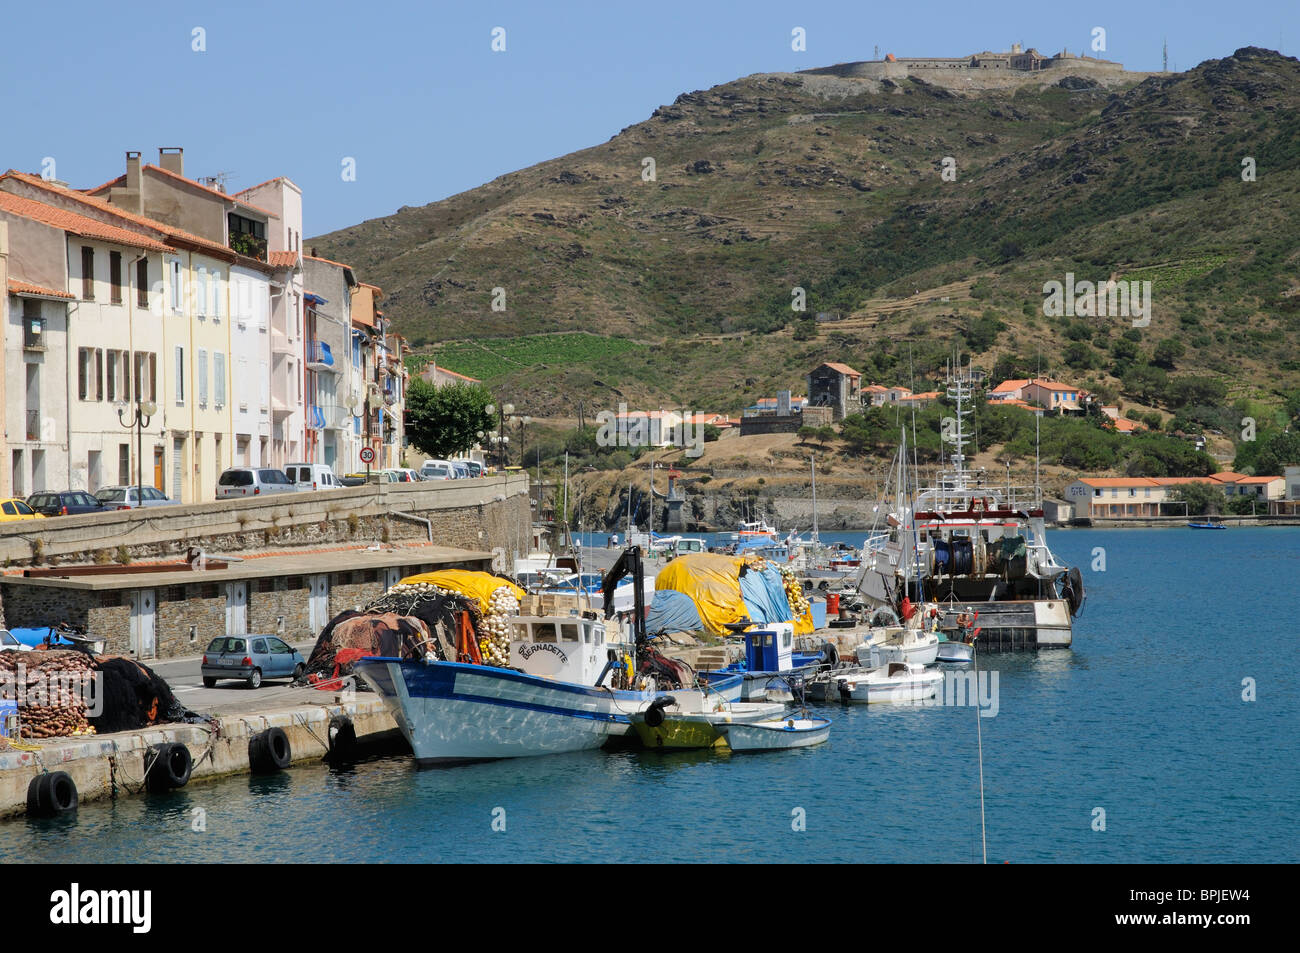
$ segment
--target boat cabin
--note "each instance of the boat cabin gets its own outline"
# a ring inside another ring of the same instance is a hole
[[[746,667],[751,672],[791,671],[793,667],[792,658],[793,654],[794,628],[792,623],[768,623],[761,629],[753,629],[744,633],[746,649]]]
[[[601,675],[612,652],[620,652],[625,648],[621,642],[607,640],[606,626],[602,621],[575,616],[519,616],[511,620],[510,664],[531,675],[590,685]]]

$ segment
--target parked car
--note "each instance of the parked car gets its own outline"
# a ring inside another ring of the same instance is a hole
[[[0,499],[0,522],[44,518],[43,514],[35,512],[24,500],[17,498]]]
[[[381,482],[393,483],[400,482],[416,482],[416,478],[413,471],[399,468],[387,468],[381,471]]]
[[[202,657],[201,672],[203,685],[211,689],[220,679],[235,679],[245,681],[250,689],[257,689],[265,678],[300,678],[306,670],[305,660],[298,651],[274,635],[264,634],[249,634],[238,636],[224,636],[213,639]]]
[[[420,474],[423,479],[428,480],[455,479],[454,466],[450,462],[443,460],[426,460],[420,468]]]
[[[342,488],[343,484],[328,465],[316,463],[294,463],[286,466],[284,472],[299,490],[333,489]]]
[[[92,494],[84,491],[61,491],[59,492],[38,492],[28,497],[27,504],[36,512],[48,517],[103,512],[110,508],[106,506]]]
[[[0,652],[9,652],[7,651],[22,652],[33,651],[33,647],[20,642],[9,630],[0,628]]]
[[[340,478],[340,482],[345,486],[349,487],[366,485],[367,482],[374,483],[380,482],[380,471],[373,471],[368,477],[366,473],[360,472],[347,474]]]
[[[481,477],[485,475],[486,470],[482,462],[471,460],[462,461],[469,471],[471,477]]]
[[[141,507],[151,507],[173,505],[178,505],[178,501],[173,500],[160,490],[151,486],[133,486],[110,486],[102,487],[93,494],[109,509],[125,510]]]
[[[271,468],[260,468],[238,467],[225,470],[219,478],[216,490],[216,497],[223,498],[257,495],[267,493],[296,492],[299,488],[282,470]]]

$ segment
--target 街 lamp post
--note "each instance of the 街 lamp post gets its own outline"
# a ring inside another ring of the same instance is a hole
[[[508,459],[506,446],[509,442],[509,438],[506,432],[506,421],[508,417],[513,419],[515,408],[511,403],[504,403],[500,405],[489,404],[485,406],[484,410],[489,417],[495,414],[498,418],[498,429],[491,431],[479,431],[477,435],[480,440],[487,439],[490,445],[495,444],[498,463],[503,469],[508,465]]]
[[[136,470],[137,506],[143,506],[142,477],[142,430],[148,426],[150,419],[158,411],[155,403],[151,401],[141,401],[137,399],[131,411],[130,421],[124,416],[124,408],[118,408],[117,413],[121,424],[128,430],[134,429],[136,434]]]

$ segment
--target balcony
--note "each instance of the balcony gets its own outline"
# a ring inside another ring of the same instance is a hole
[[[326,429],[327,425],[326,415],[323,408],[319,405],[311,404],[306,409],[306,429],[320,431]]]
[[[45,350],[44,335],[46,324],[44,317],[23,317],[24,337],[23,348],[29,350]]]
[[[351,430],[353,426],[353,416],[349,408],[334,403],[320,406],[324,419],[324,429],[344,431]]]
[[[336,372],[335,360],[329,345],[319,341],[309,340],[305,342],[306,365],[314,371],[332,373]]]
[[[268,244],[267,239],[245,232],[231,231],[229,237],[229,247],[237,253],[263,262],[267,262],[267,254]]]
[[[273,328],[271,336],[271,349],[273,354],[282,355],[291,355],[297,353],[297,347],[289,337],[280,328]]]

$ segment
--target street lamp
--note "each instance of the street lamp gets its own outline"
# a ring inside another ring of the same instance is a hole
[[[131,418],[129,422],[124,415],[124,408],[118,408],[117,413],[120,424],[130,431],[134,427],[136,434],[136,466],[137,506],[143,506],[142,479],[142,430],[148,426],[150,418],[157,412],[157,405],[151,401],[142,401],[137,398],[135,405],[131,411]]]
[[[499,425],[496,431],[489,432],[486,436],[497,443],[499,463],[503,468],[508,465],[508,459],[506,455],[505,445],[509,443],[509,439],[506,435],[505,421],[507,417],[513,417],[515,409],[511,403],[504,403],[499,406],[490,403],[484,408],[489,417],[494,414],[498,415]],[[480,432],[480,438],[486,435]]]

